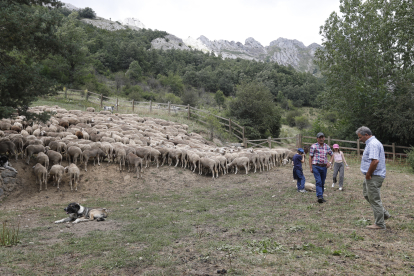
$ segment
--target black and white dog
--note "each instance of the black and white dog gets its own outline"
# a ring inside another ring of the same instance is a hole
[[[1,155],[0,158],[0,167],[4,167],[3,168],[11,170],[17,173],[17,170],[11,167],[11,163],[10,165],[8,161],[9,160],[7,156],[3,155]]]
[[[70,217],[59,220],[54,222],[57,223],[70,222],[77,223],[82,222],[91,221],[95,219],[98,221],[104,221],[108,214],[107,213],[107,209],[103,208],[89,208],[82,206],[78,203],[71,203],[65,208],[64,209],[69,216]]]
[[[114,110],[114,106],[103,106],[104,111],[110,111],[112,114]]]

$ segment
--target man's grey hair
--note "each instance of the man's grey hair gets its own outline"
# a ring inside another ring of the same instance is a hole
[[[365,136],[367,133],[370,137],[372,134],[371,130],[367,127],[365,126],[361,126],[363,127],[358,128],[356,132],[357,136],[359,134],[363,136]]]

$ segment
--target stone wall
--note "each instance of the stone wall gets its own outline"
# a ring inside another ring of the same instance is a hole
[[[20,180],[17,179],[17,173],[11,170],[5,169],[1,168],[3,169],[0,169],[0,200],[9,195],[18,185]]]

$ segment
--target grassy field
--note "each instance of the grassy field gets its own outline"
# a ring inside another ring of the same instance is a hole
[[[67,178],[63,178],[60,192],[49,183],[49,190],[40,192],[31,177],[31,167],[19,161],[12,164],[18,169],[21,185],[14,193],[0,202],[0,223],[11,229],[19,229],[19,243],[11,247],[0,247],[0,275],[217,275],[218,270],[226,270],[226,275],[414,275],[414,220],[412,199],[414,195],[414,176],[411,169],[404,163],[387,163],[387,176],[381,191],[384,205],[392,216],[387,222],[387,230],[367,230],[366,226],[373,223],[372,209],[362,196],[362,176],[359,170],[360,161],[354,156],[346,155],[351,168],[345,172],[344,192],[331,187],[332,171],[328,172],[325,196],[327,203],[318,204],[314,193],[299,194],[292,179],[292,166],[277,167],[265,172],[221,176],[217,179],[192,173],[187,169],[164,166],[147,168],[142,179],[134,178],[134,174],[118,171],[116,165],[89,166],[87,173],[82,170],[79,191],[71,193]],[[86,207],[107,207],[110,215],[105,222],[92,222],[77,224],[54,224],[53,221],[66,217],[63,209],[69,202],[79,202]],[[85,106],[53,100],[41,100],[33,105],[58,105],[70,109],[81,109]],[[166,118],[185,123],[195,132],[201,127],[179,116]],[[307,165],[304,170],[307,181],[315,183]],[[294,134],[294,129],[284,128],[288,135]],[[0,240],[3,231],[0,226]]]
[[[387,176],[382,189],[383,202],[393,217],[387,221],[387,230],[366,230],[365,226],[372,223],[373,217],[370,207],[362,196],[362,177],[359,172],[359,162],[349,156],[350,169],[345,172],[345,190],[341,192],[330,187],[332,172],[328,173],[325,196],[328,202],[324,204],[318,204],[314,193],[301,194],[296,192],[295,185],[292,181],[290,166],[275,168],[268,172],[220,176],[217,180],[194,174],[187,170],[173,167],[151,168],[145,171],[143,179],[124,180],[128,173],[111,172],[112,178],[99,178],[101,167],[80,179],[84,186],[76,194],[66,190],[57,193],[53,187],[46,192],[12,196],[1,202],[0,220],[14,225],[20,220],[20,242],[17,246],[0,248],[0,274],[6,275],[216,275],[218,270],[225,269],[229,275],[413,275],[414,271],[414,223],[412,211],[413,182],[414,176],[407,166],[387,163]],[[52,222],[65,216],[62,210],[70,201],[79,201],[86,206],[104,206],[110,210],[110,216],[106,222],[93,222],[76,225],[56,225]],[[81,191],[96,184],[100,188],[97,194],[86,194]],[[305,173],[308,182],[314,182],[307,166]],[[53,199],[59,200],[52,203],[47,203]]]

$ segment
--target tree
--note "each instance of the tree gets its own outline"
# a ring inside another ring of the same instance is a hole
[[[281,118],[280,113],[273,101],[273,97],[268,88],[264,84],[253,81],[249,83],[243,83],[236,87],[236,99],[230,102],[230,116],[238,120],[245,128],[247,138],[266,138],[269,136],[278,137],[280,133],[281,123]]]
[[[406,122],[409,124],[398,124],[402,127],[394,132],[390,130],[390,124],[395,126],[396,120],[403,119],[396,112],[399,104],[395,99],[404,98],[404,94],[411,90],[414,82],[414,21],[414,7],[411,0],[342,0],[340,6],[341,16],[333,12],[322,27],[320,33],[324,37],[323,48],[316,51],[316,61],[326,79],[328,87],[321,97],[325,106],[339,112],[342,118],[348,121],[348,129],[350,124],[355,129],[362,125],[367,125],[384,142],[406,143],[410,141],[414,142],[409,130],[414,129],[414,121]],[[383,109],[387,109],[390,113],[384,115]]]
[[[219,90],[216,92],[214,97],[216,102],[219,107],[220,110],[220,107],[224,105],[225,101],[225,98],[224,93],[220,90]]]
[[[1,31],[0,48],[0,118],[10,117],[17,109],[19,113],[29,118],[45,119],[45,116],[38,116],[26,112],[27,107],[39,96],[55,93],[58,87],[56,82],[44,76],[43,71],[45,67],[39,62],[50,54],[58,54],[60,51],[60,46],[55,35],[55,29],[60,24],[61,16],[57,11],[50,10],[42,5],[50,5],[54,7],[60,6],[60,2],[56,0],[22,0],[18,1],[8,0],[2,0],[0,3],[0,26]]]
[[[86,7],[86,8],[79,10],[79,16],[83,18],[88,18],[92,19],[96,18],[96,14],[94,10],[92,8]]]
[[[79,23],[77,19],[77,12],[72,12],[69,16],[63,19],[62,26],[58,28],[56,34],[58,38],[61,43],[61,54],[65,59],[68,66],[69,83],[72,86],[76,78],[84,75],[79,68],[81,66],[85,64],[89,51],[85,43],[86,39],[86,34],[84,30],[81,26],[78,26]]]
[[[130,80],[139,81],[142,76],[142,70],[141,66],[140,66],[138,61],[134,61],[130,63],[129,68],[126,74],[126,75]]]

